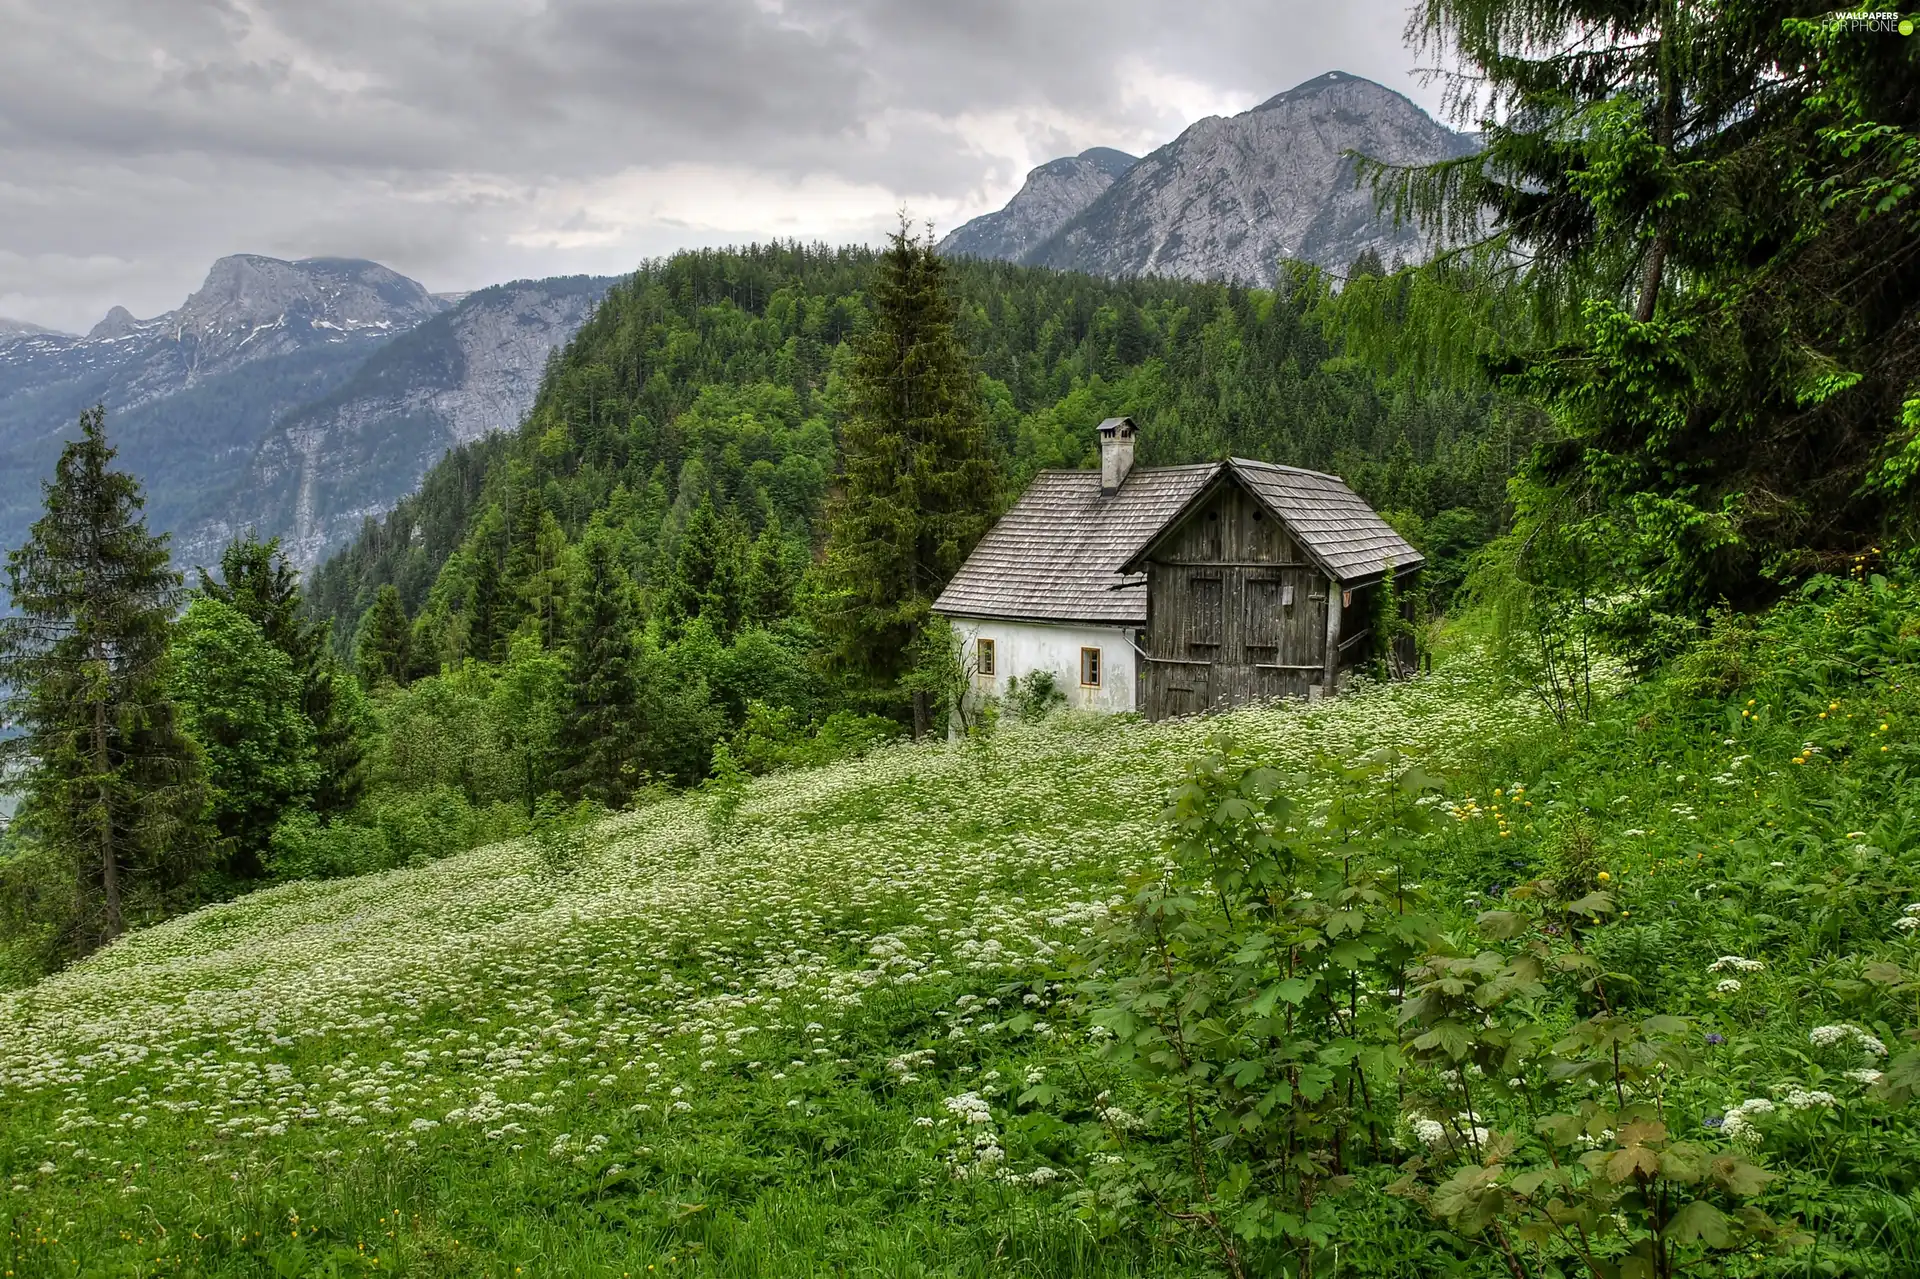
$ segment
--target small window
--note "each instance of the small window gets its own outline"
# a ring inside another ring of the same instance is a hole
[[[1101,664],[1101,650],[1097,648],[1081,648],[1080,653],[1080,684],[1084,687],[1100,687],[1102,673]]]
[[[978,675],[989,676],[995,675],[995,641],[987,638],[976,638],[976,671]]]

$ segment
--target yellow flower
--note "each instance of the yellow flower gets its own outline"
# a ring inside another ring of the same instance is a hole
[[[1609,882],[1611,877],[1608,871],[1604,871],[1599,872],[1597,878],[1599,882],[1604,883]]]

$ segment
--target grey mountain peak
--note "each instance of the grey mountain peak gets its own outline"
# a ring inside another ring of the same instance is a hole
[[[408,492],[447,447],[517,425],[530,406],[551,349],[566,342],[589,315],[610,281],[583,277],[530,281],[437,298],[415,281],[373,261],[339,258],[283,259],[238,253],[215,261],[202,284],[177,309],[144,321],[117,306],[86,336],[0,333],[0,546],[14,545],[36,511],[40,484],[83,408],[103,402],[122,463],[143,477],[152,527],[172,532],[183,563],[211,563],[227,536],[251,527],[288,538],[290,548],[307,563]]]
[[[34,323],[0,316],[0,342],[14,338],[41,335],[56,337],[72,336]]]
[[[1370,247],[1384,260],[1421,257],[1427,248],[1412,228],[1392,226],[1376,214],[1371,192],[1359,182],[1354,153],[1393,164],[1425,164],[1473,152],[1476,141],[1439,125],[1409,99],[1375,82],[1333,70],[1297,85],[1236,116],[1202,118],[1165,145],[1107,177],[1073,180],[1065,168],[1057,179],[1035,184],[1052,167],[1085,160],[1082,156],[1040,167],[1007,208],[968,223],[943,241],[942,250],[1115,276],[1150,274],[1271,285],[1283,259],[1304,259],[1339,271]],[[1017,206],[1044,204],[1045,219]],[[1038,240],[1032,232],[1050,226]]]
[[[1052,160],[1030,171],[1021,189],[1003,209],[974,219],[955,229],[939,243],[940,252],[957,255],[1018,260],[1052,235],[1066,221],[1088,205],[1134,164],[1137,158],[1112,148],[1094,147],[1076,155]]]

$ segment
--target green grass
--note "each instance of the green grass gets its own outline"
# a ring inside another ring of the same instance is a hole
[[[1425,876],[1459,930],[1506,886],[1580,856],[1607,872],[1624,914],[1592,939],[1621,1002],[1696,1019],[1701,1065],[1673,1095],[1696,1128],[1745,1098],[1820,1088],[1835,1104],[1774,1115],[1750,1139],[1776,1173],[1766,1211],[1802,1218],[1817,1244],[1786,1259],[1737,1259],[1729,1274],[1911,1273],[1920,1266],[1919,1144],[1906,1107],[1873,1100],[1863,1071],[1887,1062],[1810,1043],[1813,1027],[1852,1023],[1901,1053],[1920,1012],[1862,975],[1871,961],[1916,962],[1902,910],[1920,899],[1920,751],[1913,615],[1902,597],[1857,602],[1786,610],[1757,636],[1726,638],[1644,687],[1611,687],[1592,724],[1566,737],[1466,651],[1426,679],[1338,699],[1167,725],[1061,718],[976,743],[890,747],[848,764],[758,780],[725,824],[695,795],[607,820],[575,868],[556,873],[524,842],[492,846],[417,870],[269,890],[145,931],[38,985],[0,998],[0,1184],[12,1230],[5,1267],[17,1275],[1176,1275],[1212,1273],[1208,1256],[1145,1215],[1136,1229],[1105,1233],[1080,1196],[1100,1146],[1093,1094],[1110,1085],[1085,1018],[1056,981],[1136,874],[1171,871],[1158,815],[1168,787],[1213,734],[1226,731],[1299,779],[1304,800],[1331,786],[1313,761],[1398,745],[1447,778],[1446,819],[1424,842]],[[1481,1245],[1440,1233],[1413,1205],[1367,1193],[1344,1212],[1342,1274],[1503,1273]],[[1728,954],[1764,964],[1724,991]],[[968,1094],[986,1106],[986,1123],[963,1123]]]
[[[1490,736],[1536,720],[1465,661],[1434,679],[1317,705],[1248,711],[1218,721],[1156,725],[1064,718],[974,744],[889,747],[855,763],[756,781],[729,827],[715,830],[698,796],[609,819],[579,867],[556,875],[522,842],[483,849],[417,870],[267,890],[151,929],[0,1003],[0,1191],[7,1190],[15,1274],[646,1274],[1085,1274],[1178,1274],[1198,1263],[1154,1236],[1096,1240],[1065,1211],[1074,1149],[1011,1112],[1028,1068],[1075,1052],[1083,1030],[1066,1007],[996,1008],[1008,984],[1051,971],[1061,951],[1087,937],[1128,875],[1157,864],[1164,792],[1212,733],[1225,728],[1291,762],[1398,742],[1457,765]],[[986,1095],[1018,1180],[955,1178],[948,1096]],[[931,1050],[922,1067],[897,1065],[902,1053]]]

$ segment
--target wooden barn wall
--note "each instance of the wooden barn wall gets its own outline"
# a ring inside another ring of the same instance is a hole
[[[1308,562],[1286,530],[1239,487],[1230,484],[1196,510],[1156,550],[1148,565],[1148,617],[1143,708],[1150,718],[1196,713],[1207,708],[1281,696],[1301,696],[1324,679],[1328,580]]]

